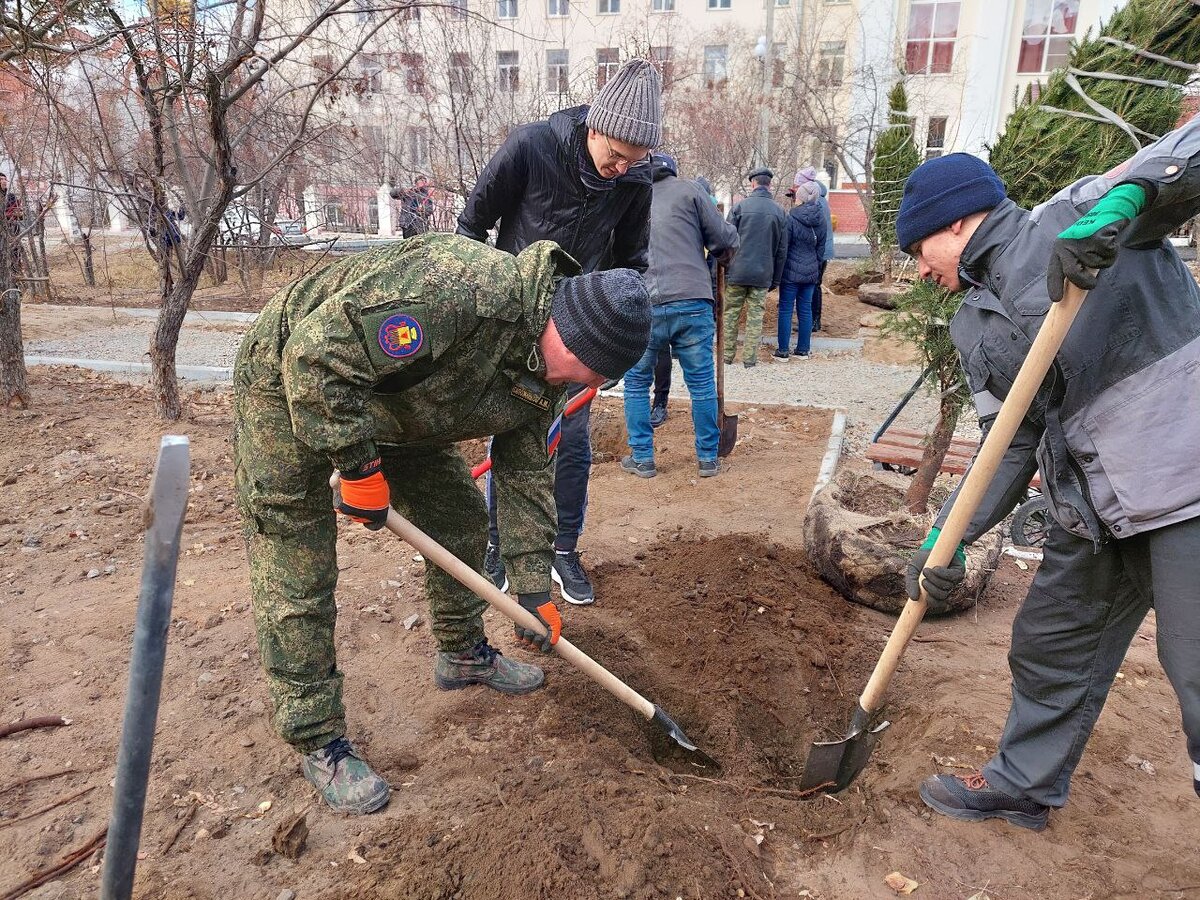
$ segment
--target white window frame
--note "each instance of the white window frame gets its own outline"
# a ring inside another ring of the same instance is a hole
[[[961,35],[964,0],[911,0],[904,35],[905,52],[904,59],[904,70],[908,75],[937,76],[953,74],[954,64],[958,54],[958,45]],[[958,11],[953,38],[938,38],[933,32],[937,17],[938,7],[955,5]],[[930,38],[913,38],[909,36],[911,29],[914,12],[921,7],[933,7]],[[913,42],[926,44],[925,66],[919,70],[910,70],[908,66],[907,47]],[[934,50],[935,45],[951,43],[951,55],[949,65],[945,72],[933,72]]]
[[[926,122],[925,137],[924,159],[928,160],[942,156],[946,151],[947,134],[949,130],[949,116],[930,116]],[[930,144],[933,138],[932,127],[935,121],[941,121],[941,133],[940,137],[941,143],[936,145]]]
[[[596,52],[596,88],[600,89],[620,71],[620,47],[597,47]],[[614,52],[615,60],[601,61],[601,53],[605,53]]]
[[[429,132],[425,126],[409,126],[406,133],[406,153],[410,166],[419,169],[429,168],[430,151]]]
[[[497,81],[498,89],[503,93],[517,93],[520,88],[520,58],[519,51],[510,50],[508,51],[497,51]],[[501,62],[501,56],[511,54],[512,62]]]
[[[706,9],[709,11],[726,11],[731,9],[731,4],[732,0],[706,0]]]
[[[826,41],[819,44],[818,51],[818,84],[834,87],[841,86],[845,81],[846,41]]]
[[[519,12],[519,0],[497,0],[497,18],[503,20],[514,19],[518,18]]]
[[[569,92],[570,86],[570,69],[569,50],[565,48],[551,48],[546,50],[546,67],[547,89],[550,93],[565,94]],[[562,60],[555,62],[551,61],[550,54],[563,54]]]
[[[703,86],[707,89],[715,89],[723,87],[728,81],[729,76],[728,67],[728,44],[720,45],[705,45],[703,51],[703,68],[702,72]],[[720,69],[720,77],[718,81],[717,76],[716,66],[710,64],[717,63],[717,54],[709,51],[719,51],[720,55],[719,63]]]
[[[618,15],[621,11],[621,0],[597,0],[597,15]]]
[[[1051,42],[1060,42],[1065,43],[1068,58],[1071,43],[1078,32],[1080,19],[1079,12],[1080,0],[1073,0],[1075,7],[1075,27],[1071,32],[1053,33],[1053,14],[1058,3],[1065,0],[1046,0],[1049,4],[1049,16],[1044,24],[1044,29],[1039,32],[1028,31],[1030,26],[1024,21],[1018,47],[1017,75],[1041,74],[1053,71],[1060,66],[1047,67]],[[1039,52],[1039,68],[1024,70],[1020,68],[1026,42],[1040,39],[1041,45]],[[1031,13],[1036,0],[1027,0],[1026,9],[1026,17]]]
[[[566,18],[569,16],[570,4],[570,0],[547,0],[547,18]]]
[[[675,0],[652,0],[651,5],[651,13],[675,13]]]

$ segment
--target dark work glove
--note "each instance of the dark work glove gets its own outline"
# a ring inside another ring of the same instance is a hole
[[[390,491],[381,470],[381,460],[377,458],[352,471],[339,473],[341,482],[340,489],[341,497],[336,509],[343,514],[371,530],[378,530],[384,527],[390,507]]]
[[[514,623],[516,637],[523,647],[530,650],[539,650],[543,652],[551,652],[561,633],[562,624],[559,612],[548,592],[518,594],[518,601],[523,608],[537,618],[545,627],[545,633],[538,633]]]
[[[1096,286],[1098,276],[1095,270],[1108,268],[1114,264],[1119,250],[1121,236],[1129,222],[1138,215],[1146,201],[1145,189],[1136,184],[1120,184],[1106,193],[1089,212],[1059,234],[1053,246],[1047,272],[1047,288],[1050,299],[1055,302],[1061,301],[1064,293],[1064,280],[1069,280],[1081,289],[1090,290]]]
[[[945,612],[948,607],[948,599],[963,581],[966,573],[965,565],[966,559],[962,543],[956,549],[949,566],[941,567],[926,567],[925,564],[940,533],[940,529],[934,527],[922,546],[909,561],[906,571],[906,593],[912,601],[920,598],[920,576],[924,574],[925,588],[929,609],[934,612]]]

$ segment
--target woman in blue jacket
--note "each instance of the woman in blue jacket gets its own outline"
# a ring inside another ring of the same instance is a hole
[[[788,251],[780,287],[777,331],[778,347],[774,355],[777,359],[788,359],[793,310],[798,318],[798,331],[795,353],[797,359],[809,358],[812,327],[812,300],[820,281],[821,260],[828,230],[828,222],[819,201],[819,189],[814,182],[806,182],[794,187],[794,205],[788,216]]]

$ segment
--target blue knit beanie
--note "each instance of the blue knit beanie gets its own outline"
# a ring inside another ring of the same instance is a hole
[[[906,252],[917,242],[967,216],[999,205],[1007,196],[1005,186],[992,168],[978,157],[965,153],[954,153],[927,161],[917,167],[907,179],[896,224],[898,245]]]

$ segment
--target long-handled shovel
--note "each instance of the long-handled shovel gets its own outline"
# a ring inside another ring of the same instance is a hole
[[[928,568],[948,565],[998,467],[1088,293],[1067,282],[1064,299],[1052,305],[1004,403],[965,478],[945,524],[925,564]],[[872,724],[882,706],[891,680],[906,649],[928,606],[922,577],[920,599],[907,602],[856,705],[846,737],[839,741],[814,743],[802,776],[801,790],[827,789],[829,793],[845,789],[864,768],[880,734],[890,723]]]
[[[462,561],[393,509],[388,512],[386,526],[389,530],[509,619],[527,629],[543,634],[547,631],[540,621],[485,577]],[[719,768],[720,764],[691,741],[679,726],[662,708],[645,698],[588,656],[563,636],[553,645],[557,654],[619,700],[664,731],[673,742],[689,754],[698,764]],[[336,490],[339,478],[335,473],[330,483]]]
[[[717,272],[717,293],[715,310],[717,338],[716,355],[716,377],[719,431],[718,457],[723,458],[732,453],[737,439],[738,415],[725,415],[724,396],[724,350],[725,344],[724,321],[725,286],[725,265],[719,265]]]

